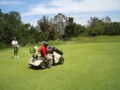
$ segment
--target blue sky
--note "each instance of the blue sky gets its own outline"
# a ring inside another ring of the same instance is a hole
[[[40,20],[43,15],[45,15],[49,17],[50,18],[52,18],[59,13],[62,13],[68,16],[74,17],[74,21],[78,23],[83,25],[87,25],[87,21],[88,21],[90,17],[99,17],[100,19],[105,17],[108,16],[113,20],[111,21],[119,21],[120,23],[120,0],[0,0],[0,10],[1,8],[2,12],[7,13],[10,11],[16,11],[20,13],[22,18],[22,21],[25,23],[29,23],[35,26],[37,25],[37,21]]]

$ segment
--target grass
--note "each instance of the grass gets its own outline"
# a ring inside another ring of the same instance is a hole
[[[80,38],[84,38],[86,37],[79,37],[74,39],[73,41],[62,43],[61,41],[59,46],[58,41],[55,46],[60,49],[63,50],[64,54],[63,56],[66,62],[62,65],[53,66],[52,68],[43,70],[36,70],[29,68],[28,62],[31,56],[31,54],[29,54],[29,48],[31,47],[24,47],[20,48],[19,54],[20,58],[18,59],[14,59],[13,56],[13,52],[12,48],[7,49],[3,50],[0,51],[0,90],[119,90],[120,88],[120,77],[119,79],[120,73],[120,46],[120,42],[118,38],[120,36],[114,37],[110,37],[102,36],[104,37],[99,37],[94,38],[92,39],[96,39],[91,41],[89,40],[85,41]],[[57,42],[52,42],[53,45]],[[102,38],[106,38],[107,39],[102,39]],[[89,39],[89,38],[85,38],[87,39]]]

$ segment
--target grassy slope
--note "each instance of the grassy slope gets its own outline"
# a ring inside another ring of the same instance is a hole
[[[85,42],[94,42],[92,43],[79,43],[84,41],[86,40],[80,39],[86,37],[80,37],[75,39],[75,41],[67,42],[58,42],[62,45],[54,45],[59,49],[63,50],[64,54],[65,62],[63,65],[54,66],[50,69],[40,70],[34,70],[28,67],[28,61],[31,56],[29,53],[29,47],[27,47],[21,48],[19,53],[20,57],[19,59],[13,59],[13,51],[12,49],[8,49],[0,51],[0,90],[119,90],[120,88],[120,77],[119,79],[120,73],[120,64],[119,66],[120,60],[120,56],[119,58],[120,52],[120,47],[119,36],[115,37],[117,38],[112,39],[109,37],[105,39],[105,37],[96,37],[100,39],[91,40],[93,41],[87,40],[90,38],[86,38],[87,41]],[[108,39],[108,42],[101,41],[101,39],[104,40]],[[55,44],[57,42],[51,42],[51,44]],[[100,42],[98,43],[95,42]]]
[[[76,41],[81,42],[120,42],[120,36],[98,36],[94,38],[84,37],[80,37],[76,38],[75,42]]]

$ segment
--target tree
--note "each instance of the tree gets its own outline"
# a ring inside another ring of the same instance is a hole
[[[75,35],[76,37],[85,32],[86,30],[85,26],[84,26],[77,24],[76,23],[75,30]]]
[[[50,26],[48,20],[49,19],[45,16],[44,15],[42,19],[38,21],[38,26],[36,27],[39,27],[42,37],[42,40],[48,40],[49,36],[48,33],[49,35],[49,30]]]
[[[12,39],[15,35],[16,31],[18,27],[16,27],[20,25],[19,24],[21,21],[20,14],[17,12],[12,11],[8,13],[4,13],[6,14],[2,13],[1,9],[0,11],[0,27],[1,25],[0,30],[2,43],[7,44],[7,45],[11,44]]]
[[[68,20],[69,23],[74,23],[74,18],[73,17],[69,17]]]
[[[105,28],[104,27],[104,22],[98,18],[96,17],[92,18],[92,16],[89,21],[88,32],[90,36],[92,36],[103,35],[104,33]]]
[[[103,17],[103,22],[106,23],[111,23],[111,18],[107,16],[104,18]]]
[[[55,40],[57,36],[57,32],[55,26],[56,25],[52,25],[52,23],[49,29],[49,40]]]
[[[112,22],[114,23],[109,23],[105,24],[105,34],[108,35],[120,35],[120,23],[118,22]]]

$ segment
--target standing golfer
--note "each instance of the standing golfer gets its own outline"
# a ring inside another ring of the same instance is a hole
[[[12,44],[14,51],[14,58],[18,58],[18,50],[19,46],[17,41],[15,37],[12,42]]]

